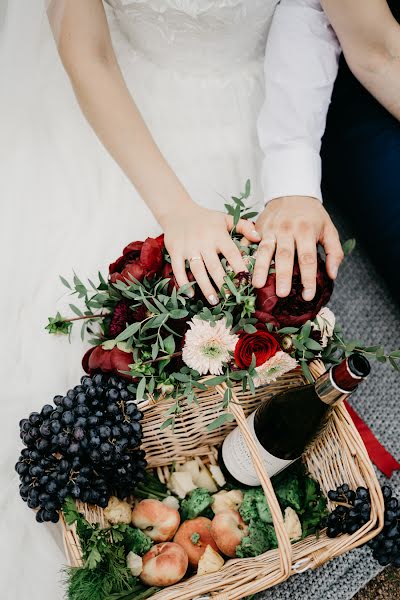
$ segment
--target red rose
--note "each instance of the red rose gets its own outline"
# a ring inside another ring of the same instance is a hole
[[[321,308],[327,304],[331,296],[333,289],[333,282],[329,277],[326,271],[325,263],[319,255],[318,258],[318,264],[315,297],[310,301],[306,301],[302,298],[303,286],[301,282],[300,268],[297,259],[294,265],[292,281],[292,287],[289,295],[283,299],[276,296],[276,273],[270,274],[264,287],[255,291],[257,295],[255,316],[260,322],[265,323],[269,322],[276,326],[282,327],[289,326],[299,327],[307,321],[314,319]]]
[[[130,376],[119,371],[129,371],[129,365],[133,363],[133,357],[131,352],[124,352],[115,346],[112,350],[105,350],[101,345],[88,349],[82,360],[82,364],[84,371],[90,375],[96,372],[108,373],[112,372],[121,377],[134,382],[136,380]]]
[[[252,360],[252,356],[254,353],[256,360],[256,366],[259,366],[263,364],[280,350],[279,344],[276,338],[269,332],[265,326],[261,324],[256,324],[257,332],[250,334],[243,331],[239,332],[239,339],[235,347],[234,356],[236,364],[239,368],[246,369],[251,365]]]
[[[164,235],[162,235],[157,238],[147,238],[144,242],[140,241],[133,242],[124,248],[122,256],[109,266],[110,281],[114,283],[119,280],[124,281],[132,276],[140,282],[145,278],[150,279],[161,272],[163,261]]]

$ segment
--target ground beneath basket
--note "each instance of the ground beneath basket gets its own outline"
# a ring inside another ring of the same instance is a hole
[[[400,569],[389,568],[386,569],[375,578],[364,588],[360,592],[355,595],[353,600],[397,600],[400,596]]]

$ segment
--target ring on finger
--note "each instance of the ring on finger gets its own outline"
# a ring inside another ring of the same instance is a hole
[[[190,257],[189,260],[190,263],[196,261],[202,261],[202,258],[199,256],[192,256],[194,257]]]

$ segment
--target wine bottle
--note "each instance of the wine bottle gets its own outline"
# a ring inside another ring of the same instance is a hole
[[[318,437],[326,424],[332,407],[335,403],[348,397],[368,375],[370,371],[369,361],[362,354],[354,353],[322,375],[312,384],[289,388],[262,403],[247,419],[248,426],[254,438],[267,473],[271,477],[284,469],[301,456]],[[237,484],[248,486],[258,486],[260,482],[253,465],[251,456],[240,429],[237,427],[227,436],[219,450],[219,464],[227,479]]]

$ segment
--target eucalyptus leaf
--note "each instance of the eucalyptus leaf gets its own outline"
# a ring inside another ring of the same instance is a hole
[[[164,347],[165,351],[169,354],[173,354],[175,351],[175,341],[173,336],[171,335],[164,339]]]
[[[206,431],[211,432],[219,428],[225,424],[231,422],[235,420],[234,416],[230,413],[224,413],[219,416],[207,426]]]
[[[301,336],[304,340],[305,339],[309,338],[311,331],[311,321],[309,320],[302,326],[301,331]]]
[[[116,341],[117,342],[123,341],[126,340],[137,332],[140,328],[141,324],[140,322],[137,322],[130,325],[122,332],[117,336]]]
[[[322,350],[322,346],[316,341],[310,338],[304,340],[304,344],[307,348],[311,350],[320,351]]]
[[[285,334],[294,334],[298,332],[299,330],[299,328],[295,327],[284,327],[278,330],[278,333]]]
[[[172,309],[169,314],[172,319],[182,319],[188,316],[189,312],[185,309]]]
[[[79,308],[72,304],[68,304],[73,313],[74,312],[77,316],[82,317],[83,315],[82,311]]]
[[[171,426],[173,427],[174,425],[175,420],[172,416],[165,421],[163,423],[160,427],[160,430],[163,430]]]
[[[63,277],[61,276],[59,276],[61,281],[65,287],[66,287],[71,290],[72,288],[68,281]]]
[[[224,375],[220,375],[222,376],[217,376],[206,380],[204,383],[209,387],[213,387],[217,385],[219,385],[225,382],[226,380],[226,376]]]
[[[309,383],[314,383],[314,379],[313,378],[310,370],[306,361],[302,360],[300,362],[302,370],[306,378]]]
[[[252,324],[246,323],[243,328],[245,332],[249,334],[253,334],[257,332],[256,326],[255,328]]]
[[[146,379],[144,376],[140,381],[137,387],[136,396],[137,400],[142,400],[144,399],[146,384]]]
[[[345,256],[347,256],[351,254],[352,253],[356,246],[356,240],[353,238],[346,240],[342,245],[342,249]]]

